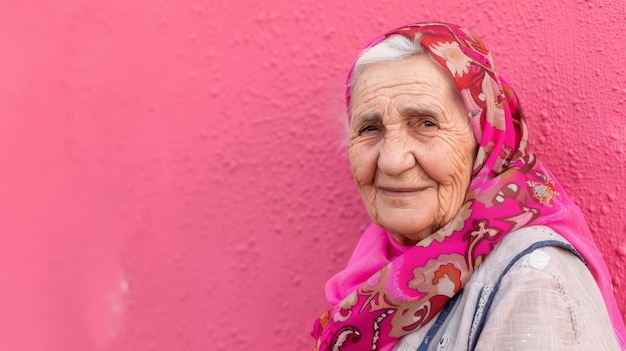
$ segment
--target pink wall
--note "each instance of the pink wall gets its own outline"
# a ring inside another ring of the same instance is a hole
[[[624,165],[626,122],[625,2],[546,0],[533,5],[507,0],[485,1],[465,0],[432,7],[433,1],[364,0],[356,2],[309,0],[286,1],[96,0],[32,1],[4,0],[0,8],[0,107],[0,348],[4,350],[55,351],[123,350],[300,350],[312,345],[308,333],[313,319],[326,307],[322,290],[325,280],[344,265],[367,219],[354,187],[340,142],[341,93],[345,72],[360,47],[383,30],[415,20],[441,19],[472,27],[492,47],[500,71],[517,88],[528,115],[535,149],[560,177],[582,208],[614,275],[620,306],[626,305],[626,239],[626,170]]]

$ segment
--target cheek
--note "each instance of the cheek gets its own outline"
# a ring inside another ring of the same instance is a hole
[[[445,187],[446,189],[450,186],[458,182],[460,178],[461,170],[459,159],[456,157],[451,157],[451,155],[446,152],[440,152],[430,152],[420,160],[420,166],[429,177],[441,186]]]
[[[477,151],[477,144],[472,134],[466,141],[462,150],[459,163],[459,171],[463,173],[469,185],[471,175],[473,171],[473,168],[476,157]]]
[[[375,154],[373,151],[363,147],[355,145],[350,147],[349,152],[349,160],[355,180],[359,186],[369,185],[373,183],[377,165]]]
[[[469,140],[464,140],[459,138],[456,145],[447,144],[447,147],[438,149],[438,152],[434,152],[430,153],[430,168],[426,170],[433,179],[439,184],[438,193],[440,224],[446,224],[458,210],[464,200],[470,181],[474,156],[474,146],[473,139]]]
[[[473,139],[463,138],[457,138],[450,142],[446,143],[429,154],[432,176],[436,180],[442,185],[463,186],[469,184],[469,179],[471,175],[475,151],[475,143]],[[464,191],[467,189],[460,189]]]

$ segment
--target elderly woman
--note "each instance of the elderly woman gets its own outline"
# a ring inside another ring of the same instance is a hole
[[[317,339],[316,350],[584,350],[617,350],[624,347],[624,325],[613,294],[609,274],[578,207],[570,201],[553,175],[529,152],[527,127],[514,91],[496,72],[489,50],[471,32],[448,23],[426,23],[409,25],[382,35],[361,52],[349,75],[347,94],[350,133],[349,158],[357,186],[373,223],[365,232],[345,269],[327,283],[326,294],[333,307],[316,322],[313,334]]]

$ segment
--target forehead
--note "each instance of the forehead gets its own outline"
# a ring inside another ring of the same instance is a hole
[[[443,103],[455,98],[459,95],[455,85],[445,70],[436,63],[426,54],[418,54],[401,60],[380,62],[369,65],[362,69],[360,73],[356,78],[352,91],[351,102],[351,109],[380,97],[394,98],[398,96],[411,95],[428,97],[432,99],[438,99]]]

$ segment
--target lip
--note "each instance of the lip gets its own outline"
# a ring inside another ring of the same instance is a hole
[[[425,189],[425,187],[412,187],[408,188],[402,187],[377,187],[380,192],[384,195],[394,197],[400,197],[411,196],[418,192],[419,192]]]

